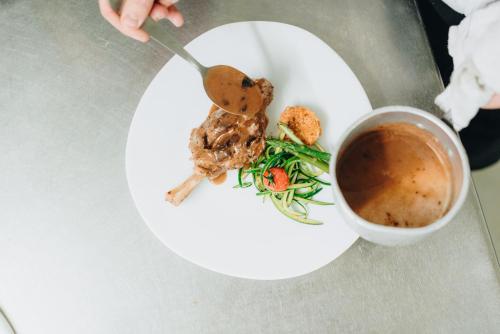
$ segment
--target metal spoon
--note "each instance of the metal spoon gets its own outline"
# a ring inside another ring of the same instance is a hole
[[[204,88],[207,95],[215,105],[231,113],[241,115],[253,115],[261,110],[262,104],[262,96],[260,90],[250,78],[242,72],[230,66],[224,65],[218,65],[210,67],[203,66],[188,52],[184,48],[180,42],[162,25],[148,17],[141,28],[150,34],[150,39],[155,41],[172,52],[175,53],[185,60],[198,70],[202,77]],[[118,9],[120,1],[116,0],[111,0],[113,8]]]

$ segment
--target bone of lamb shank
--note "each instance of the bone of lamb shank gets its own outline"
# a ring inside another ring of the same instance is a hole
[[[263,103],[260,111],[254,115],[248,117],[229,113],[214,105],[210,109],[208,116],[202,124],[191,132],[189,147],[191,151],[194,164],[194,173],[180,185],[166,193],[166,200],[177,206],[181,203],[204,178],[213,180],[232,169],[238,169],[256,160],[265,149],[265,133],[268,122],[266,111],[267,106],[271,103],[273,96],[273,85],[265,79],[259,79],[254,82],[260,88],[263,99]]]

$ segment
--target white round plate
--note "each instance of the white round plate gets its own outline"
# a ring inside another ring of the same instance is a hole
[[[205,268],[232,276],[256,279],[282,279],[306,274],[329,263],[351,246],[358,236],[345,225],[335,206],[324,207],[312,206],[310,217],[325,222],[319,226],[304,225],[290,220],[279,213],[270,201],[263,203],[253,187],[244,189],[232,189],[237,182],[235,170],[228,173],[227,181],[218,187],[204,181],[178,208],[164,201],[164,192],[178,185],[192,173],[193,168],[188,143],[191,129],[200,125],[206,117],[211,104],[204,92],[199,74],[185,61],[175,55],[162,69],[151,83],[141,100],[130,127],[126,153],[126,168],[129,187],[138,209],[144,220],[165,245],[182,257]],[[310,107],[321,118],[323,134],[319,142],[330,148],[349,125],[362,115],[372,110],[361,84],[346,64],[328,45],[312,34],[295,26],[273,22],[240,22],[221,26],[204,33],[185,46],[201,62],[208,65],[227,64],[240,69],[253,78],[265,77],[272,82],[275,88],[273,101],[267,111],[270,119],[268,133],[276,132],[276,120],[286,105],[302,105]],[[318,198],[332,201],[331,191],[325,188]]]

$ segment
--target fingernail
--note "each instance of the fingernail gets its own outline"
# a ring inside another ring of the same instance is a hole
[[[123,17],[123,24],[128,27],[131,28],[138,28],[139,26],[137,17],[132,14],[128,14]]]
[[[179,16],[174,16],[174,17],[170,19],[173,24],[177,27],[180,27],[182,25],[183,21]]]
[[[156,13],[155,12],[152,16],[153,20],[158,21],[162,19],[163,18],[160,14]]]
[[[171,5],[176,4],[178,1],[179,0],[171,0]]]

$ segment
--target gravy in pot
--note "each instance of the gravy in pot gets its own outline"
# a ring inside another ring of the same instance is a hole
[[[447,156],[437,139],[430,132],[407,123],[390,123],[372,129],[355,138],[340,155],[336,170],[338,183],[345,198],[352,210],[364,219],[377,224],[399,227],[422,227],[432,223],[443,216],[449,209],[452,193],[451,165]]]

